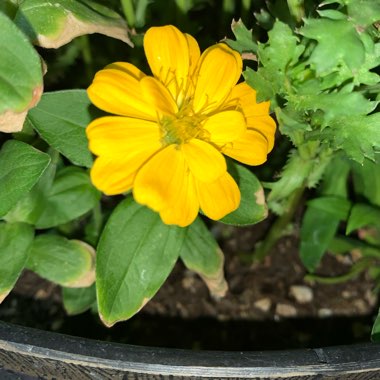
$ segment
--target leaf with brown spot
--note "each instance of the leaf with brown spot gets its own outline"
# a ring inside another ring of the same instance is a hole
[[[24,34],[19,30],[9,18],[0,12],[0,120],[0,132],[12,133],[21,131],[28,110],[37,104],[43,92],[42,71],[41,61],[39,56]]]
[[[224,255],[214,238],[201,219],[198,217],[193,224],[188,227],[187,228],[185,241],[180,253],[181,258],[187,268],[197,273],[203,280],[207,286],[211,295],[217,298],[224,297],[228,289],[227,283],[224,277]]]
[[[49,48],[58,48],[68,43],[76,37],[87,34],[98,33],[121,40],[131,46],[134,46],[129,37],[129,30],[124,20],[115,12],[108,8],[93,1],[87,0],[76,1],[70,0],[25,0],[20,6],[15,18],[15,22],[30,38],[33,43],[42,47]]]

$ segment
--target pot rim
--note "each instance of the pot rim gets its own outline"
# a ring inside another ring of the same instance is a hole
[[[50,360],[69,366],[77,365],[98,371],[114,370],[122,373],[169,376],[212,378],[273,378],[308,377],[322,374],[345,376],[356,373],[380,373],[380,344],[370,343],[307,349],[299,349],[268,351],[196,351],[180,349],[149,347],[100,341],[70,336],[11,324],[0,321],[0,366],[8,370],[20,371],[18,367],[10,368],[8,363],[1,354],[5,352],[16,357],[26,358],[30,361],[32,357],[35,362]]]

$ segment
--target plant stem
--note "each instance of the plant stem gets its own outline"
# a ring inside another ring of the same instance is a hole
[[[292,220],[297,209],[307,184],[303,184],[301,187],[297,188],[289,198],[289,202],[286,211],[276,219],[270,230],[262,242],[258,243],[258,244],[253,254],[253,261],[262,261],[269,253],[271,249],[277,241],[283,234],[286,228]]]
[[[128,26],[132,28],[135,26],[135,14],[134,9],[133,0],[121,0],[121,3],[123,11],[127,21]]]

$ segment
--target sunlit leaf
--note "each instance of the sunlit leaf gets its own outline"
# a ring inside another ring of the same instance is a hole
[[[21,131],[28,110],[37,104],[43,91],[42,71],[40,58],[26,37],[4,13],[0,12],[0,120],[0,132],[14,132]]]
[[[173,267],[178,257],[183,244],[186,229],[175,226],[165,225],[161,220],[159,214],[154,212],[149,209],[134,202],[132,198],[128,197],[114,210],[104,229],[100,239],[97,251],[96,276],[97,280],[97,294],[99,311],[102,321],[108,326],[113,326],[116,322],[128,319],[140,310],[154,295],[166,279]]]
[[[100,4],[90,0],[24,0],[20,5],[15,17],[14,21],[29,37],[33,43],[46,48],[57,48],[69,42],[76,37],[87,34],[95,33],[99,33],[122,40],[132,46],[129,36],[129,31],[123,19],[116,13],[110,9]]]

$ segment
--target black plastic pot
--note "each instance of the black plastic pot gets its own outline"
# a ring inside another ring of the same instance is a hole
[[[380,379],[380,344],[365,344],[300,350],[252,352],[196,351],[135,346],[119,344],[83,339],[4,323],[0,322],[0,380],[18,379],[134,379],[310,379]]]

